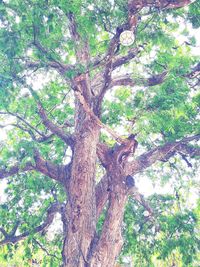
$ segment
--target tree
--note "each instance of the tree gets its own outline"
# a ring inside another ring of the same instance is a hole
[[[192,54],[192,49],[196,44],[188,29],[199,27],[199,1],[182,0],[138,1],[96,1],[95,4],[88,0],[59,1],[55,0],[43,1],[29,1],[14,0],[1,2],[1,25],[0,29],[1,39],[0,51],[1,63],[0,77],[1,91],[1,117],[5,123],[1,127],[8,127],[8,137],[1,145],[1,163],[0,178],[7,181],[6,202],[1,205],[1,245],[16,244],[23,239],[26,250],[26,257],[32,259],[31,255],[37,252],[37,248],[42,249],[51,259],[50,266],[59,266],[61,257],[54,250],[62,251],[63,266],[114,266],[123,246],[122,226],[125,208],[129,197],[144,207],[148,212],[150,218],[154,217],[154,210],[138,191],[133,177],[156,166],[161,176],[163,167],[170,163],[171,158],[176,159],[175,165],[183,162],[187,164],[185,168],[195,167],[200,153],[200,148],[197,142],[200,138],[199,110],[200,106],[200,95],[197,91],[199,84],[199,57]],[[58,212],[63,225],[62,248],[57,234],[48,250],[45,246],[45,234]],[[135,37],[135,43],[129,47],[123,47],[119,40],[122,31],[133,30]],[[182,44],[176,37],[179,30],[179,21],[185,22],[185,28],[181,33],[186,38]],[[13,247],[8,245],[7,250],[12,252]],[[123,135],[119,134],[120,128],[124,131]],[[32,244],[32,252],[27,244]]]

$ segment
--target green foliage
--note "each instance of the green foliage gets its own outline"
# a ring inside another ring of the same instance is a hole
[[[94,69],[91,62],[86,66],[75,61],[75,49],[79,49],[83,44],[76,45],[69,34],[67,13],[73,12],[76,19],[78,33],[84,41],[88,41],[91,57],[102,58],[109,46],[110,40],[115,33],[117,27],[127,22],[128,11],[126,0],[99,0],[95,1],[89,0],[50,0],[46,1],[32,0],[0,1],[0,126],[5,121],[13,125],[7,129],[7,139],[0,142],[0,164],[6,171],[16,164],[23,169],[28,161],[34,163],[34,149],[38,149],[43,157],[55,163],[62,164],[71,156],[62,140],[54,136],[43,142],[37,141],[44,135],[49,133],[41,122],[36,103],[39,97],[50,119],[62,127],[66,120],[73,125],[74,119],[74,97],[66,81],[87,70],[92,77],[101,69]],[[195,55],[194,50],[197,44],[194,30],[200,27],[200,1],[198,0],[186,8],[173,10],[145,9],[139,11],[139,21],[135,34],[135,43],[130,47],[120,47],[117,56],[127,54],[131,48],[140,48],[140,53],[122,68],[116,69],[116,75],[131,73],[136,86],[132,88],[125,86],[115,88],[106,95],[102,109],[102,121],[122,135],[126,136],[131,133],[138,133],[137,137],[141,151],[189,136],[200,132],[199,112],[200,108],[200,94],[197,89],[198,78],[188,79],[188,74],[199,61],[200,57]],[[145,217],[143,208],[130,200],[126,210],[124,231],[125,241],[122,256],[130,256],[135,266],[159,266],[168,267],[174,258],[178,266],[194,267],[199,243],[197,232],[200,205],[195,209],[178,209],[180,203],[172,196],[153,195],[148,199],[155,212],[155,219],[149,220]],[[0,263],[1,267],[20,266],[30,266],[35,262],[41,266],[58,267],[61,261],[62,235],[58,232],[50,241],[45,233],[33,234],[33,229],[44,221],[48,207],[55,201],[55,196],[60,203],[66,201],[65,191],[59,184],[42,175],[33,171],[25,174],[19,174],[8,178],[5,192],[6,200],[0,204],[0,226],[11,232],[16,222],[20,220],[19,232],[30,231],[30,237],[18,244],[0,247]],[[189,198],[190,190],[196,186],[195,182],[184,183],[182,168],[187,178],[192,177],[193,173],[185,169],[185,162],[179,157],[168,164],[165,171],[162,162],[156,165],[156,169],[150,168],[145,174],[155,183],[160,181],[163,186],[174,179],[175,188],[181,185],[183,189],[182,204]],[[64,64],[74,64],[73,68],[60,75],[49,69],[48,62],[53,62]],[[147,79],[167,70],[164,82],[150,87]],[[106,212],[104,212],[97,223],[97,232],[100,233]],[[38,62],[38,67],[30,71],[26,66],[27,62]],[[105,133],[100,137],[110,145],[115,143]],[[22,84],[25,75],[29,84],[34,83],[33,89]],[[98,165],[97,176],[103,172]],[[34,43],[39,43],[44,49],[38,48]],[[72,126],[70,130],[63,128],[67,132],[74,131]],[[197,169],[198,165],[193,164],[193,170]],[[42,247],[46,248],[48,252],[44,251]]]
[[[154,210],[154,215],[150,218],[144,216],[144,209],[139,206],[134,202],[130,200],[126,208],[124,234],[127,239],[122,252],[122,256],[132,255],[132,261],[135,266],[167,266],[172,259],[177,266],[193,266],[192,263],[196,259],[199,248],[199,241],[196,235],[197,227],[197,217],[194,210],[192,211],[187,210],[181,211],[176,208],[177,200],[171,196],[154,195],[149,198],[149,202]]]

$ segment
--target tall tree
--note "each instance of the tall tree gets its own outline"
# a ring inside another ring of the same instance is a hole
[[[59,214],[63,224],[63,234],[62,257],[63,266],[96,266],[109,267],[114,266],[123,246],[122,224],[127,201],[130,196],[146,209],[150,217],[154,216],[154,210],[138,191],[134,176],[154,166],[165,166],[172,158],[187,163],[186,168],[193,167],[200,154],[200,148],[197,142],[200,138],[199,110],[200,106],[200,96],[198,91],[200,66],[197,56],[192,53],[195,46],[195,39],[189,31],[199,26],[199,1],[182,0],[134,1],[95,1],[83,0],[61,1],[53,0],[45,1],[14,0],[0,2],[0,36],[1,40],[0,49],[1,118],[4,122],[1,127],[8,127],[8,137],[1,145],[1,161],[0,178],[7,181],[6,201],[1,206],[1,245],[13,244],[26,239],[46,251],[58,267],[60,255],[54,255],[53,248],[56,244],[56,240],[52,241],[52,252],[48,252],[37,238],[43,239],[47,229],[54,220],[55,214]],[[135,41],[129,48],[120,44],[120,34],[126,30],[130,30],[134,33]],[[97,227],[103,212],[104,217],[99,232]],[[184,36],[183,41],[178,39],[177,34]],[[184,30],[179,27],[180,21],[184,26]]]

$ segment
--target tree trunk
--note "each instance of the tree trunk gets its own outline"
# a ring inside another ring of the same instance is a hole
[[[101,235],[98,241],[92,256],[90,263],[90,267],[115,267],[116,260],[120,253],[123,245],[122,229],[122,225],[125,207],[128,196],[126,185],[124,183],[124,175],[123,171],[121,167],[114,164],[110,171],[110,183],[109,187],[110,193],[109,200],[109,204],[105,220],[103,226]]]
[[[99,128],[94,124],[92,120],[84,111],[81,105],[76,103],[78,111],[76,115],[75,140],[75,145],[73,155],[73,159],[71,175],[68,190],[67,219],[67,231],[62,254],[63,256],[64,266],[71,267],[79,266],[80,267],[87,266],[87,256],[90,249],[91,240],[92,240],[95,234],[96,224],[96,212],[95,189],[95,176],[96,154],[96,149],[99,136]]]

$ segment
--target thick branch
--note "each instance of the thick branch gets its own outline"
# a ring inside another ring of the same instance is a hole
[[[10,244],[14,244],[22,240],[23,240],[31,234],[35,234],[40,232],[44,230],[50,226],[50,225],[53,221],[55,214],[61,210],[62,206],[60,203],[53,203],[49,209],[47,211],[47,216],[45,220],[42,224],[38,226],[34,229],[30,231],[27,231],[17,236],[15,236],[15,233],[7,234],[3,240],[1,241],[0,242],[0,247],[1,245]]]
[[[166,80],[168,73],[168,71],[166,70],[161,73],[153,75],[150,77],[146,79],[143,78],[133,79],[130,74],[123,75],[112,79],[110,84],[108,88],[109,89],[115,86],[129,86],[133,87],[136,85],[141,85],[141,84],[145,86],[153,86],[161,84]],[[199,64],[195,67],[194,67],[192,71],[185,75],[185,77],[192,78],[197,77],[198,74],[199,76],[200,70],[200,64]]]
[[[135,81],[133,78],[132,79],[130,74],[125,74],[127,75],[120,76],[116,78],[112,79],[111,83],[109,87],[110,88],[114,87],[115,86],[129,86],[133,87],[138,84],[137,78]],[[163,83],[165,80],[167,75],[167,71],[165,71],[162,73],[154,75],[151,77],[147,79],[142,79],[144,78],[139,79],[139,85],[143,84],[145,86],[154,86]]]
[[[46,63],[45,61],[45,63],[38,61],[26,61],[26,63],[25,63],[28,68],[33,69],[43,67],[45,66],[46,67],[52,68],[56,70],[61,74],[65,73],[66,71],[70,71],[74,69],[74,65],[70,65],[64,64],[59,62],[59,63],[54,61],[50,61]]]
[[[18,165],[13,166],[7,169],[0,169],[0,179],[3,179],[8,177],[11,176],[15,175],[21,172],[25,172],[34,170],[34,165],[33,167],[32,163],[27,163],[25,167],[24,168],[20,168],[20,166]]]
[[[157,161],[167,161],[170,157],[174,156],[176,152],[183,152],[188,155],[192,157],[199,156],[200,154],[200,147],[194,147],[187,144],[192,141],[199,140],[200,138],[200,134],[197,134],[197,135],[185,138],[180,141],[175,142],[171,143],[166,143],[165,145],[161,146],[160,146],[145,153],[140,156],[135,160],[131,162],[126,163],[125,167],[125,171],[128,175],[133,173],[135,174],[142,171],[148,167],[152,165]]]
[[[119,56],[114,58],[113,61],[113,66],[112,64],[113,70],[125,64],[130,62],[130,60],[134,58],[141,52],[142,48],[142,47],[140,48],[132,48],[129,50],[127,55],[123,56]]]
[[[100,181],[96,186],[96,201],[97,215],[97,219],[100,216],[108,200],[109,196],[109,191],[110,193],[109,186],[109,179],[107,174],[105,175],[104,175]],[[139,193],[137,188],[134,185],[134,187],[130,189],[130,196],[143,206],[149,213],[151,216],[153,213],[153,211],[151,207],[148,202],[144,199],[143,195]]]
[[[135,13],[143,8],[148,7],[152,7],[162,9],[174,9],[186,6],[193,2],[192,0],[172,0],[174,1],[168,0],[156,0],[158,1],[150,0],[129,0],[128,3],[129,12],[133,14],[135,14]]]
[[[29,162],[27,162],[25,166],[21,168],[19,164],[15,164],[17,165],[11,167],[8,169],[0,169],[0,179],[2,179],[21,173],[29,171],[34,171],[32,170],[38,171],[47,176],[48,176],[53,179],[58,181],[63,182],[66,176],[66,167],[61,165],[56,165],[49,161],[43,159],[38,152],[35,152],[34,161],[35,159],[35,166],[33,163]]]
[[[58,165],[54,164],[51,162],[47,160],[44,160],[41,156],[38,151],[35,151],[35,155],[34,157],[36,165],[35,166],[35,170],[36,170],[47,176],[48,176],[53,179],[61,182],[65,182],[64,181],[66,177],[67,172],[66,171],[66,166],[62,165]]]
[[[108,154],[110,150],[109,146],[107,144],[103,143],[99,143],[97,146],[97,154],[98,158],[100,161],[103,167],[107,166],[108,162],[109,158],[108,160]]]
[[[103,208],[104,208],[109,196],[108,175],[106,175],[108,174],[104,175],[100,181],[96,186],[95,192],[96,196],[96,213],[98,219],[99,217],[102,212]]]

